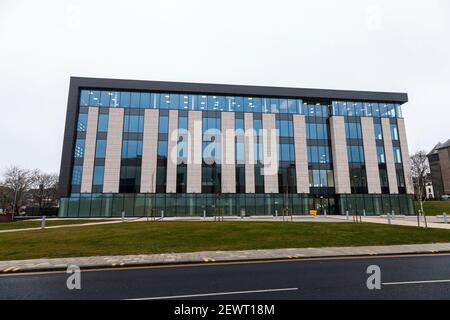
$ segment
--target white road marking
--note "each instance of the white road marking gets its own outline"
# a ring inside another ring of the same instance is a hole
[[[173,299],[183,298],[200,297],[214,296],[231,295],[244,294],[257,293],[278,292],[289,291],[293,291],[300,290],[297,288],[283,288],[279,289],[272,289],[254,290],[246,291],[224,292],[210,293],[196,294],[184,295],[170,296],[150,297],[146,298],[128,299],[126,300],[150,300]]]
[[[426,281],[418,281],[400,282],[394,282],[382,283],[382,285],[387,285],[385,286],[392,285],[404,285],[419,284],[436,283],[450,283],[450,280],[430,280]]]

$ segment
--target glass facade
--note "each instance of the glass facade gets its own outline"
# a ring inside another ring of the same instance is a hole
[[[347,101],[265,96],[236,96],[171,92],[98,90],[82,89],[79,93],[79,109],[74,140],[73,160],[70,197],[61,199],[61,216],[73,217],[120,216],[123,210],[129,216],[143,216],[164,210],[166,216],[200,216],[204,212],[212,216],[214,207],[221,207],[227,215],[239,215],[244,209],[247,215],[272,215],[288,206],[294,214],[308,214],[309,210],[316,209],[321,213],[339,214],[365,209],[367,214],[380,214],[394,210],[400,213],[411,213],[412,196],[406,195],[406,185],[397,119],[402,117],[401,104],[360,101]],[[111,108],[124,108],[120,154],[119,193],[103,193]],[[156,158],[155,194],[141,193],[142,158],[144,145],[144,109],[159,109],[158,129],[155,154]],[[202,143],[201,194],[187,194],[188,174],[188,135],[189,111],[201,111]],[[348,159],[351,194],[345,195],[336,194],[336,190],[330,118],[336,116],[344,116],[346,149]],[[234,112],[235,142],[235,176],[236,194],[222,194],[221,138],[222,112]],[[267,194],[263,172],[263,113],[274,113],[277,138],[278,170],[277,174],[278,194]],[[373,118],[376,148],[382,194],[368,194],[368,189],[361,117]],[[294,115],[305,116],[306,157],[308,166],[309,194],[297,194],[296,142],[295,138]],[[88,114],[91,107],[99,108],[91,193],[81,193],[84,160],[87,146],[86,135],[88,128]],[[176,176],[176,194],[166,194],[167,187],[169,143],[169,110],[178,110],[177,128],[178,134]],[[244,122],[244,113],[252,113],[254,134],[254,194],[246,193],[246,137]],[[394,158],[395,172],[400,194],[391,196],[386,163],[387,159],[382,127],[380,118],[388,118]]]

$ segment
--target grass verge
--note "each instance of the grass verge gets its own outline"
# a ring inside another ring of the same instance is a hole
[[[214,250],[235,250],[343,246],[386,245],[450,242],[450,230],[434,229],[423,229],[412,227],[394,226],[373,224],[331,223],[232,222],[134,222],[116,224],[30,231],[0,234],[0,260],[89,256],[102,255],[115,255],[190,252]]]
[[[424,202],[424,210],[427,216],[429,216],[442,215],[445,211],[449,216],[450,214],[450,201],[428,201]],[[416,213],[420,209],[420,205],[419,202],[415,202]]]

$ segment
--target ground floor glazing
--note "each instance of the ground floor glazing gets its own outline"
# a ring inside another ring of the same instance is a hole
[[[76,194],[66,198],[60,199],[59,217],[121,217],[123,212],[128,217],[164,216],[165,217],[195,217],[223,215],[228,216],[281,216],[287,213],[295,215],[309,215],[315,209],[319,215],[331,214],[338,215],[344,215],[347,211],[351,214],[379,215],[389,213],[409,215],[414,215],[413,199],[411,195],[355,195],[316,196],[305,194],[291,194],[285,195],[277,194],[195,194]]]

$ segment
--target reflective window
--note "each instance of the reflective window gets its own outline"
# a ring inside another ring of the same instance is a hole
[[[159,119],[159,133],[168,133],[168,117],[166,116],[160,116]]]
[[[89,106],[98,107],[100,103],[100,91],[94,90],[96,91],[90,91],[89,96],[90,94],[89,102]]]
[[[348,159],[350,163],[363,163],[365,162],[364,155],[363,147],[361,146],[347,146],[348,155]]]
[[[123,130],[124,132],[133,133],[142,133],[143,131],[144,118],[143,116],[131,115],[125,115],[124,120],[124,126]]]
[[[271,99],[270,100],[270,112],[273,113],[279,113],[280,103],[279,99],[273,98]]]
[[[377,153],[378,163],[386,163],[384,148],[383,146],[377,146]]]
[[[395,163],[402,163],[401,149],[398,147],[394,147],[393,149],[394,153],[394,157]]]
[[[309,170],[309,177],[310,187],[334,187],[334,180],[333,171],[331,170]]]
[[[351,122],[347,122],[346,125],[346,135],[347,139],[362,139],[361,123]]]
[[[107,141],[102,139],[96,141],[96,148],[95,157],[98,158],[105,158],[106,156],[106,151]]]
[[[138,92],[133,92],[131,93],[130,102],[130,107],[133,108],[139,108],[140,106],[140,93]]]
[[[294,144],[288,144],[282,143],[278,145],[279,151],[279,160],[282,161],[287,161],[291,162],[295,160],[294,157],[295,157],[294,152]]]
[[[294,136],[293,129],[293,124],[291,120],[281,120],[277,121],[277,128],[280,136],[283,137],[292,137]]]
[[[280,113],[288,113],[288,100],[286,99],[280,99],[279,110]]]
[[[109,107],[110,105],[111,96],[111,92],[107,91],[102,91],[101,94],[100,102],[100,106],[105,107]]]
[[[76,139],[75,148],[74,157],[77,158],[83,158],[84,156],[85,144],[85,140],[83,139]]]
[[[226,109],[226,101],[224,96],[208,96],[208,109],[212,110],[225,111]]]
[[[168,142],[166,141],[158,141],[158,145],[157,154],[159,159],[167,159],[168,151]]]
[[[391,124],[390,126],[391,132],[391,136],[392,140],[396,140],[395,141],[399,140],[398,129],[396,124]]]
[[[322,164],[331,163],[331,158],[330,153],[331,155],[330,147],[322,146],[308,146],[307,148],[308,158],[308,162],[311,163],[318,163]]]
[[[103,185],[104,177],[104,166],[94,166],[93,177],[93,185]]]
[[[110,107],[119,107],[120,105],[120,92],[111,92],[110,105]]]
[[[81,90],[80,97],[80,106],[84,106],[85,107],[89,106],[89,97],[90,91],[88,90]]]
[[[374,124],[375,139],[378,140],[383,140],[383,135],[382,128],[381,124],[377,123]]]
[[[122,159],[133,159],[142,158],[142,141],[138,140],[124,140],[122,143]]]
[[[120,107],[125,108],[131,107],[130,106],[131,92],[121,92],[120,97]]]
[[[81,185],[82,177],[82,166],[73,166],[72,177],[72,185]]]
[[[84,114],[79,114],[78,118],[77,129],[80,132],[85,132],[87,129],[88,114],[86,114],[82,113]]]
[[[108,128],[108,122],[109,118],[108,114],[99,114],[98,121],[98,132],[107,132]]]
[[[150,108],[151,104],[150,97],[150,93],[141,93],[140,96],[139,108]]]

